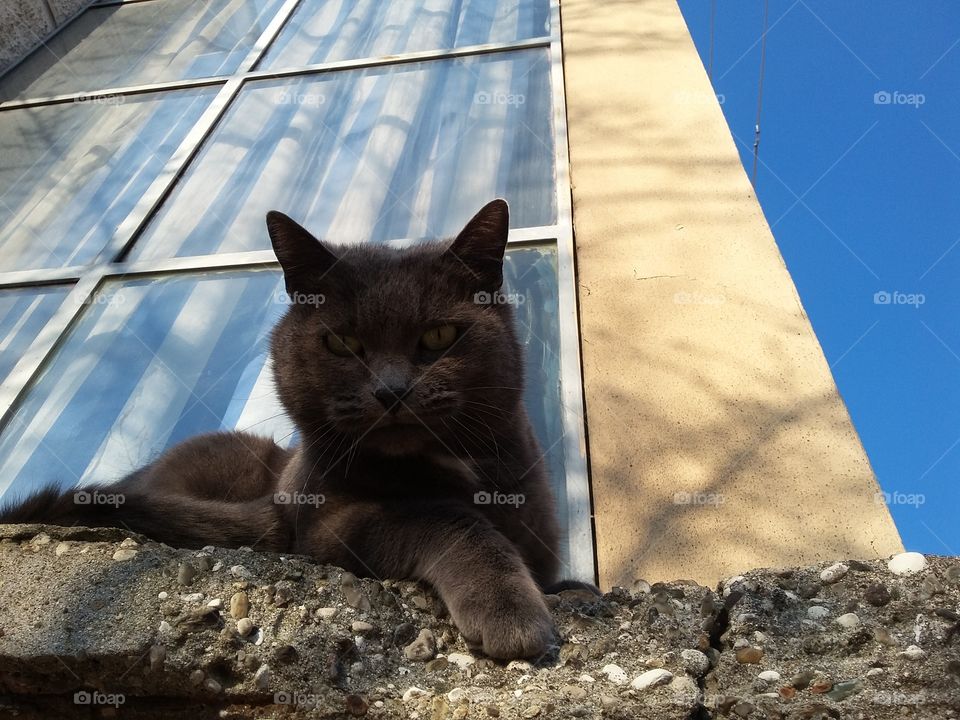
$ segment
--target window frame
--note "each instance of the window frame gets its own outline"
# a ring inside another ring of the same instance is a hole
[[[114,96],[125,96],[200,87],[220,88],[163,168],[119,226],[110,243],[88,265],[0,272],[0,290],[56,285],[71,286],[62,303],[0,385],[0,432],[9,424],[19,403],[57,352],[87,306],[107,282],[144,275],[200,273],[210,270],[280,268],[272,250],[265,250],[131,261],[124,259],[231,106],[247,82],[482,55],[545,47],[549,52],[557,216],[554,225],[510,229],[508,249],[532,245],[551,245],[556,248],[558,293],[559,358],[562,412],[569,561],[570,576],[593,581],[596,571],[586,439],[577,296],[559,0],[549,0],[550,34],[513,42],[484,44],[265,70],[256,69],[299,6],[300,0],[285,0],[233,74],[90,90],[0,103],[0,112]],[[91,9],[163,0],[98,0],[76,16]],[[17,69],[15,64],[4,75]]]

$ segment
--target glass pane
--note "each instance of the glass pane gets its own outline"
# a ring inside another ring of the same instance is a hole
[[[4,380],[47,322],[59,307],[71,288],[67,285],[6,290],[0,291],[0,381]]]
[[[286,308],[279,272],[266,270],[141,279],[109,285],[93,302],[27,396],[0,437],[0,492],[11,487],[16,495],[51,481],[67,487],[79,482],[112,481],[149,461],[165,448],[201,432],[237,427],[291,443],[292,429],[273,393],[272,374],[266,362],[269,330]],[[528,364],[526,402],[558,494],[560,518],[566,517],[558,348],[556,257],[552,248],[526,248],[509,251],[505,272],[507,294],[516,300],[519,335],[525,345]]]
[[[216,89],[208,88],[163,93],[106,98],[109,103],[67,103],[0,112],[0,243],[0,271],[73,265],[91,261],[109,242],[116,229],[166,163],[210,101]]]
[[[273,69],[344,60],[385,56],[420,51],[457,48],[471,45],[508,42],[549,35],[549,0],[468,0],[462,3],[451,0],[338,0],[304,0],[262,61],[261,67]]]
[[[500,195],[510,202],[512,227],[547,225],[555,222],[556,200],[548,51],[534,50],[258,82],[245,89],[132,251],[132,258],[153,258],[269,248],[263,215],[270,209],[281,209],[321,236],[343,242],[448,236],[455,233],[484,203]]]
[[[239,409],[252,394],[265,361],[269,329],[285,307],[275,298],[279,275],[275,271],[212,273],[208,275],[147,278],[109,284],[91,304],[27,396],[0,437],[0,489],[14,481],[20,490],[51,481],[68,487],[80,481],[115,480],[144,463],[165,447],[204,431],[219,429],[225,418],[240,419]]]
[[[89,9],[31,55],[0,82],[0,97],[4,100],[44,96],[234,73],[273,16],[283,0],[163,0]]]

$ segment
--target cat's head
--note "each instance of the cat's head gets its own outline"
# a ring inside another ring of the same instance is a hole
[[[267,213],[267,227],[282,270],[291,306],[274,331],[271,345],[279,397],[308,443],[329,430],[355,440],[362,437],[361,446],[396,456],[438,445],[457,451],[456,437],[468,433],[487,436],[491,427],[503,426],[516,410],[522,394],[523,376],[522,350],[515,335],[511,305],[490,301],[502,286],[504,254],[508,231],[508,206],[502,199],[485,205],[452,241],[419,244],[402,250],[374,244],[338,246],[319,240],[283,213]]]

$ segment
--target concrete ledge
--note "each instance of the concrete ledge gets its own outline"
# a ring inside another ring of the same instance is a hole
[[[552,657],[504,665],[470,654],[437,598],[419,583],[366,580],[307,559],[238,550],[179,551],[117,530],[0,525],[0,715],[21,717],[250,718],[370,716],[376,718],[623,718],[656,720],[719,718],[950,718],[960,705],[960,561],[929,556],[925,569],[911,575],[894,575],[883,561],[851,562],[822,575],[826,567],[754,572],[726,581],[716,591],[688,582],[638,586],[634,594],[620,588],[598,599],[573,590],[549,598],[564,643]]]

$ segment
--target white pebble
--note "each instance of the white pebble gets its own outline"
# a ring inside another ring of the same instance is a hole
[[[706,673],[710,666],[710,662],[706,655],[700,651],[692,649],[686,649],[681,652],[681,656],[685,669],[691,674],[698,677]]]
[[[827,608],[820,606],[813,605],[807,609],[807,616],[812,620],[819,620],[827,616],[830,612]]]
[[[761,680],[768,682],[776,682],[780,680],[781,676],[778,672],[771,670],[760,672],[757,677]]]
[[[330,620],[336,613],[338,609],[331,607],[326,607],[324,608],[319,608],[316,612],[318,616],[325,620]]]
[[[624,684],[628,679],[625,671],[617,665],[613,664],[608,664],[602,668],[601,672],[606,675],[609,681],[615,684]]]
[[[221,560],[217,560],[214,564],[212,570],[213,571],[220,571],[223,567],[223,563]]]
[[[673,677],[673,673],[660,668],[647,671],[636,678],[631,683],[631,687],[638,690],[643,690],[661,685],[670,681]]]
[[[907,649],[899,654],[911,660],[921,660],[927,653],[918,646],[914,645],[910,645]]]
[[[169,633],[172,629],[171,625],[166,621],[161,621],[159,628],[159,633]]]
[[[221,598],[217,598],[210,600],[207,604],[207,606],[217,609],[221,609],[223,606],[223,602]]]
[[[900,576],[913,574],[921,571],[926,568],[927,563],[926,558],[921,553],[913,552],[905,552],[893,556],[887,563],[889,570],[896,575]]]
[[[202,602],[204,598],[203,593],[191,593],[183,596],[182,598],[184,602],[197,603]]]
[[[461,688],[455,688],[447,694],[447,698],[451,703],[458,704],[468,696],[465,690]]]
[[[745,576],[739,575],[734,577],[730,578],[723,583],[724,586],[723,591],[723,597],[729,597],[734,585],[739,582],[745,580]]]
[[[166,591],[162,591],[158,593],[158,599],[162,601],[167,599],[168,598],[168,594]]]
[[[243,618],[238,621],[236,626],[237,630],[240,635],[245,637],[249,635],[252,631],[254,627],[253,622],[248,618]]]
[[[836,618],[836,622],[844,628],[853,628],[860,625],[860,620],[857,614],[850,612],[852,613],[847,613]]]
[[[448,662],[452,663],[463,669],[475,663],[475,658],[466,654],[453,652],[449,654],[447,657]]]
[[[429,696],[431,693],[428,691],[415,686],[412,686],[403,693],[402,698],[403,702],[408,702],[417,697]]]
[[[252,575],[248,569],[241,565],[235,565],[230,568],[231,574],[235,577],[241,578],[248,579],[252,577]]]
[[[836,582],[843,578],[847,573],[849,569],[847,566],[841,563],[836,563],[823,570],[820,574],[821,581],[828,584],[831,584]]]
[[[581,682],[591,683],[595,682],[595,678],[588,674],[584,673],[578,676],[578,680]]]
[[[265,690],[269,687],[271,679],[271,673],[268,665],[264,664],[259,667],[254,676],[254,682],[257,687],[262,690]]]
[[[138,547],[138,543],[131,538],[125,538],[120,544],[121,547]]]
[[[872,677],[884,674],[884,668],[872,668],[866,672],[866,677]]]

